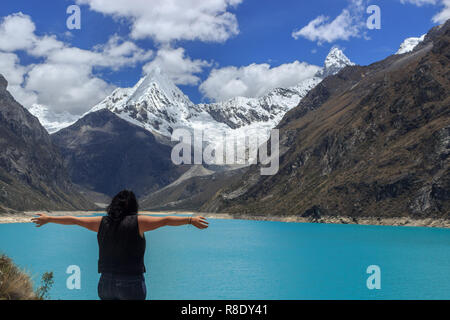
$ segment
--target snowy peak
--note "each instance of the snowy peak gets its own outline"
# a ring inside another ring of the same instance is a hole
[[[185,94],[164,74],[163,74],[159,68],[156,68],[139,80],[133,88],[118,88],[110,95],[88,112],[93,112],[105,108],[117,113],[123,112],[130,105],[158,108],[165,107],[172,105],[178,105],[184,107],[192,106],[193,104]]]
[[[123,109],[129,99],[130,96],[133,91],[133,88],[117,88],[108,96],[105,99],[83,115],[83,116],[89,113],[97,111],[105,108],[110,110],[114,112],[118,112]]]
[[[416,46],[425,39],[425,34],[420,37],[411,37],[404,40],[396,54],[402,54],[407,53],[413,51]]]
[[[336,47],[333,47],[327,56],[324,64],[325,68],[340,67],[342,68],[349,65],[354,65],[354,63],[350,61],[350,59],[344,54],[342,50],[341,50]]]
[[[129,99],[129,101],[138,101],[145,97],[152,96],[156,92],[160,93],[160,95],[165,97],[170,104],[170,102],[177,103],[182,103],[186,105],[191,105],[193,104],[189,99],[159,68],[154,68],[149,74],[144,77],[137,83],[133,89],[133,93]]]
[[[43,127],[47,130],[50,134],[58,131],[61,129],[69,126],[77,121],[79,117],[71,114],[67,112],[57,113],[52,112],[46,106],[37,104],[33,104],[28,110],[31,114],[38,118]]]
[[[174,128],[183,127],[189,127],[189,120],[199,116],[202,112],[159,68],[155,68],[148,74],[139,80],[133,88],[118,88],[109,96],[87,113],[92,112],[105,108],[108,109],[124,119],[151,131],[169,137]]]
[[[327,56],[324,63],[324,68],[318,72],[317,76],[323,78],[324,78],[330,75],[335,74],[345,67],[355,65],[343,52],[343,51],[336,47],[333,47]]]

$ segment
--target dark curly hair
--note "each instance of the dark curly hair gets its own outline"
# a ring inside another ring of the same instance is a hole
[[[135,195],[132,191],[124,190],[115,195],[107,209],[107,213],[109,217],[115,221],[120,221],[126,216],[132,215],[136,215],[138,211],[138,203]]]

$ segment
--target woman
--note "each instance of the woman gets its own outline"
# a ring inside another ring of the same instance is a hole
[[[177,217],[171,216],[157,217],[137,215],[139,205],[133,192],[124,189],[116,195],[107,209],[107,215],[102,217],[80,217],[66,216],[54,217],[41,214],[31,220],[39,227],[48,223],[53,223],[65,225],[79,225],[97,233],[99,249],[98,271],[101,275],[98,287],[98,293],[101,300],[146,300],[146,287],[143,273],[145,273],[144,256],[146,245],[144,233],[165,226],[178,226],[191,224],[200,229],[208,228],[208,222],[202,217]]]

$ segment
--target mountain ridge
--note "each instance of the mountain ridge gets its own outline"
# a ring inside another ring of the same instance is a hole
[[[273,128],[284,113],[297,104],[306,93],[322,80],[319,76],[315,76],[289,88],[275,88],[265,95],[259,98],[236,97],[225,101],[208,104],[193,104],[163,73],[161,69],[157,68],[141,79],[134,87],[115,91],[113,95],[107,98],[92,109],[94,111],[105,108],[117,113],[126,120],[138,124],[151,131],[169,137],[174,128],[205,129],[213,130],[218,128],[223,133],[249,126],[257,128],[259,122],[263,128]],[[335,73],[347,64],[354,64],[337,48],[333,48],[326,58],[324,68],[324,75]],[[155,113],[160,114],[154,118]]]
[[[275,88],[262,97],[257,98],[237,97],[220,102],[194,104],[166,75],[158,68],[153,69],[149,74],[143,77],[132,88],[117,88],[102,101],[82,116],[106,107],[117,114],[126,121],[139,125],[155,134],[169,138],[174,128],[181,128],[207,130],[212,132],[212,140],[216,140],[218,136],[229,134],[238,136],[247,130],[260,130],[265,131],[267,136],[270,129],[274,127],[286,112],[297,104],[303,96],[327,75],[336,72],[346,64],[354,64],[337,48],[333,48],[327,56],[322,70],[313,77],[305,80],[294,86],[287,88]],[[53,133],[73,123],[73,118],[64,119],[64,115],[53,115],[48,113],[45,106],[36,105],[30,109],[49,129]],[[61,123],[57,123],[58,119]]]
[[[51,210],[59,210],[94,209],[95,205],[86,200],[75,188],[69,178],[61,156],[51,141],[48,133],[41,125],[38,119],[25,108],[19,104],[7,90],[7,80],[0,74],[0,147],[2,151],[0,155],[0,211]]]
[[[449,218],[450,206],[450,96],[449,46],[450,40],[450,21],[443,25],[430,30],[422,42],[411,51],[402,55],[392,55],[383,60],[365,67],[357,66],[346,67],[336,75],[328,77],[307,94],[297,107],[289,111],[277,127],[280,131],[280,170],[275,176],[260,176],[258,166],[251,167],[240,180],[225,187],[201,207],[202,211],[226,212],[238,215],[296,215],[320,222],[323,216],[349,217],[355,219],[373,216],[383,218],[389,217],[426,218]]]

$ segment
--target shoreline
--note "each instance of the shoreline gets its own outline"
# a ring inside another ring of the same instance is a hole
[[[235,215],[224,213],[214,213],[187,211],[144,211],[139,211],[139,214],[148,215],[200,215],[210,219],[229,219],[242,220],[265,221],[272,221],[290,223],[315,223],[338,224],[352,224],[363,225],[386,226],[432,227],[433,228],[450,228],[450,220],[441,218],[435,219],[431,218],[413,219],[406,217],[388,217],[384,218],[378,217],[361,217],[357,218],[342,216],[343,217],[331,216],[311,217],[287,216],[267,216],[245,215]],[[36,215],[36,211],[28,212],[0,214],[0,224],[19,223],[31,223],[31,218]],[[102,214],[106,211],[52,211],[45,214],[56,216],[70,215],[73,216],[89,216],[98,214]]]
[[[439,218],[435,219],[431,218],[413,219],[406,217],[361,217],[357,218],[345,216],[322,216],[318,218],[310,217],[288,216],[264,216],[242,215],[234,215],[232,219],[263,221],[273,221],[291,223],[310,223],[333,224],[349,224],[360,225],[383,226],[394,226],[417,227],[442,228],[450,228],[450,220]]]
[[[37,215],[35,213],[44,213],[48,215],[55,216],[91,216],[99,214],[104,214],[106,211],[52,211],[48,212],[42,211],[28,211],[30,212],[8,213],[4,214],[0,213],[0,224],[21,223],[31,223],[31,218]],[[203,216],[210,219],[233,219],[233,216],[223,213],[202,213],[191,211],[148,211],[144,210],[139,212],[140,215],[165,215],[163,216],[172,215],[192,215]]]

